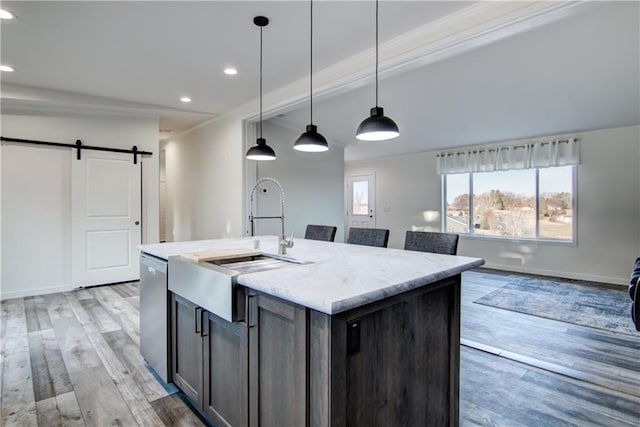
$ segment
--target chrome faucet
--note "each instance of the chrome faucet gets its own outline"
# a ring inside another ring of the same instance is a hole
[[[282,255],[286,254],[286,249],[293,247],[293,232],[290,239],[285,235],[284,216],[285,197],[283,188],[279,182],[275,179],[270,177],[265,177],[258,180],[252,189],[250,199],[250,213],[249,217],[250,229],[250,235],[254,236],[255,232],[254,225],[254,219],[281,219],[281,230],[278,247],[278,254]],[[262,183],[268,181],[273,182],[278,188],[280,192],[280,216],[254,216],[253,213],[254,198],[257,187]]]

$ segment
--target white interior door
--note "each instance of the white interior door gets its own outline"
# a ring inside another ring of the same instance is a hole
[[[371,175],[356,176],[348,177],[347,192],[348,192],[347,201],[347,226],[345,229],[347,233],[349,228],[353,227],[362,228],[375,228],[375,177],[372,173]]]
[[[72,284],[77,287],[135,280],[139,280],[139,265],[136,247],[141,241],[141,186],[140,163],[134,165],[132,155],[128,154],[84,150],[81,160],[72,159],[72,193]]]

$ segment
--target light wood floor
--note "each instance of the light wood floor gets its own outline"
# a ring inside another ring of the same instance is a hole
[[[202,425],[201,421],[190,411],[173,386],[162,386],[150,372],[139,354],[138,308],[139,296],[137,284],[121,284],[28,298],[7,300],[1,303],[0,400],[2,425],[50,426],[59,425]],[[477,299],[504,285],[515,276],[480,270],[463,274],[463,285],[460,424],[464,426],[482,425],[487,426],[552,426],[561,425],[640,426],[640,336],[629,336],[526,315],[472,303]]]

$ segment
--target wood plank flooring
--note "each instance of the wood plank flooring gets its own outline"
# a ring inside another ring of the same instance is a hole
[[[55,294],[2,301],[0,321],[0,418],[3,426],[32,426],[175,425],[198,426],[203,423],[184,402],[175,387],[158,382],[139,354],[139,294],[137,283],[128,283]],[[460,425],[465,426],[552,426],[561,425],[640,426],[640,333],[635,337],[531,316],[472,303],[517,276],[483,270],[463,273],[462,298],[462,328]]]
[[[493,272],[489,270],[475,270],[463,273],[462,288],[461,334],[462,338],[461,373],[461,425],[519,425],[554,426],[559,425],[640,426],[640,334],[633,336],[542,318],[473,303],[478,299],[522,275]],[[619,287],[620,292],[626,292],[626,288]]]
[[[2,301],[1,329],[2,349],[1,377],[2,389],[0,406],[2,425],[48,426],[87,425],[92,426],[119,425],[123,426],[202,425],[201,421],[178,396],[175,387],[160,384],[149,370],[139,352],[139,294],[137,284],[119,284],[69,292]]]

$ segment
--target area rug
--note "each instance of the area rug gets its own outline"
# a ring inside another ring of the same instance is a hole
[[[631,320],[630,309],[630,300],[625,289],[611,289],[566,282],[547,280],[535,278],[524,278],[515,280],[475,301],[476,303],[554,320],[631,335],[638,336]]]

